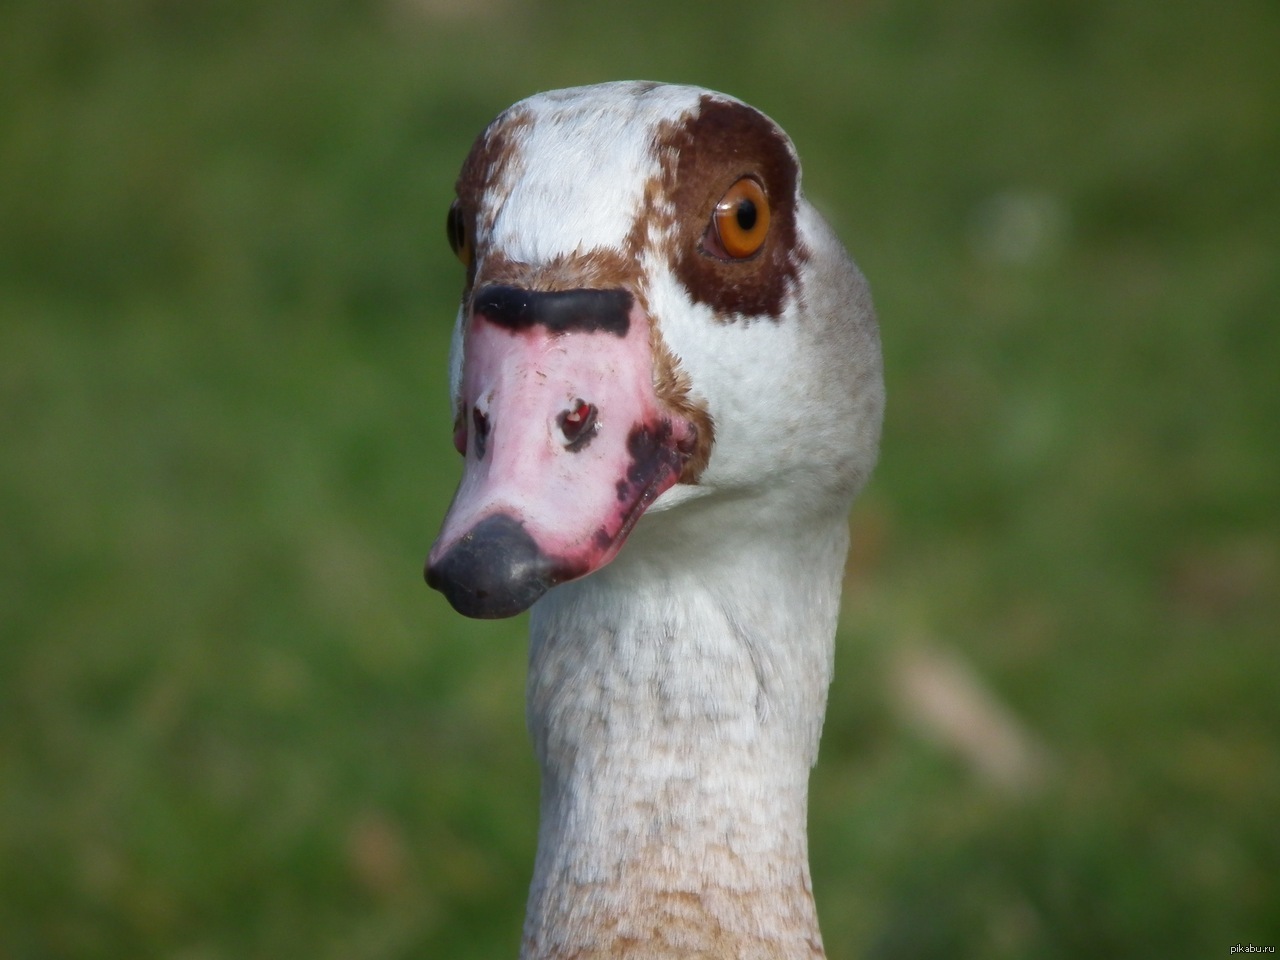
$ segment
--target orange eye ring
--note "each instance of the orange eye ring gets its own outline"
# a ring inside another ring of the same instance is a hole
[[[470,268],[473,256],[473,247],[466,216],[459,200],[454,200],[449,209],[446,222],[447,237],[451,248],[463,265]]]
[[[708,251],[723,259],[745,260],[759,252],[767,236],[770,220],[770,207],[763,187],[754,177],[742,177],[729,188],[717,204],[712,219],[713,230],[708,232],[708,239],[714,242]]]

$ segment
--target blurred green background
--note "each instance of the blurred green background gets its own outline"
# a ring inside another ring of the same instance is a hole
[[[881,313],[890,402],[880,470],[852,516],[855,540],[822,758],[812,782],[813,872],[829,953],[838,958],[1210,957],[1246,943],[1280,945],[1280,8],[1270,0],[875,2],[556,4],[534,0],[112,0],[10,0],[0,16],[0,958],[514,958],[536,829],[536,773],[523,725],[524,621],[477,624],[455,616],[419,575],[458,472],[448,421],[444,357],[461,278],[442,228],[455,174],[472,138],[500,108],[539,89],[634,76],[704,84],[752,101],[789,129],[805,160],[806,186],[869,274]],[[921,714],[921,669],[957,696],[986,689],[998,730],[1037,762],[1004,776]]]

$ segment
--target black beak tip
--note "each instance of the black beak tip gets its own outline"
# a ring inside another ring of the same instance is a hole
[[[556,564],[539,547],[520,522],[505,514],[495,514],[483,520],[461,538],[434,564],[428,562],[424,572],[428,585],[444,594],[456,611],[465,616],[482,619],[506,618],[524,612],[561,579],[555,575]]]

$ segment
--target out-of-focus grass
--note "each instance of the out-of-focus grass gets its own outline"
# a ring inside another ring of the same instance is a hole
[[[1280,14],[1266,2],[879,4],[652,4],[625,17],[585,4],[115,2],[9,3],[0,15],[0,957],[513,957],[532,858],[537,780],[523,731],[523,623],[470,624],[422,586],[417,571],[455,480],[443,383],[448,330],[459,281],[441,229],[455,171],[472,137],[498,108],[536,89],[633,75],[704,83],[752,100],[788,127],[806,160],[806,181],[872,279],[882,317],[891,398],[881,468],[853,517],[856,543],[823,756],[813,782],[814,879],[832,957],[1206,956],[1240,942],[1280,944],[1280,727],[1275,672],[1280,603],[1280,331],[1280,73],[1275,68]],[[962,652],[1051,752],[1052,769],[1039,792],[1008,797],[898,721],[889,680],[895,649],[920,636]]]

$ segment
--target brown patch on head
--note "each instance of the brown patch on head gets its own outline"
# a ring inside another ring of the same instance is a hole
[[[475,255],[479,252],[478,238],[492,230],[496,209],[492,206],[484,212],[481,220],[481,197],[494,183],[508,178],[518,155],[519,134],[534,122],[527,111],[518,105],[509,109],[495,118],[477,138],[464,162],[455,186],[459,207],[460,227],[470,239]],[[467,271],[467,289],[474,285],[477,263],[474,255]]]
[[[660,237],[673,231],[675,224],[669,194],[673,173],[673,167],[677,159],[676,154],[665,145],[672,123],[662,123],[659,127],[654,144],[654,150],[661,164],[661,171],[646,180],[638,210],[631,228],[623,242],[623,253],[628,259],[639,262],[644,252]]]
[[[456,192],[463,205],[473,213],[478,209],[482,193],[498,180],[507,176],[518,152],[518,134],[532,125],[533,119],[527,109],[517,105],[501,114],[491,122],[475,141],[463,165],[456,183]],[[493,227],[490,223],[481,225],[487,229]]]
[[[696,484],[709,462],[714,444],[714,421],[704,401],[695,401],[691,395],[691,381],[675,356],[666,344],[656,323],[650,325],[650,344],[653,357],[653,381],[657,398],[669,410],[689,422],[694,429],[693,443],[677,481],[686,484]]]
[[[798,162],[787,138],[774,123],[753,107],[704,94],[698,112],[660,132],[658,150],[667,158],[665,192],[674,205],[676,234],[669,255],[671,267],[695,301],[711,306],[722,320],[738,315],[779,317],[789,298],[797,293],[799,271],[809,254],[797,241]],[[716,205],[732,185],[743,177],[753,177],[763,186],[770,205],[771,223],[762,249],[744,260],[724,260],[710,253],[703,245]]]
[[[575,289],[606,289],[617,288],[635,291],[640,285],[640,261],[620,251],[607,248],[598,248],[586,252],[560,256],[535,264],[512,259],[500,251],[492,251],[486,254],[475,279],[476,285],[501,284],[548,292]]]

